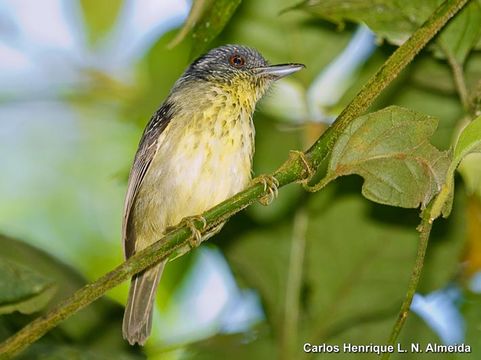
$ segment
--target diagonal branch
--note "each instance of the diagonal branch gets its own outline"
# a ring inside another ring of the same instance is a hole
[[[361,90],[353,100],[339,116],[335,122],[315,143],[303,156],[290,156],[286,162],[273,174],[281,187],[290,183],[307,181],[312,169],[316,169],[329,153],[342,131],[351,121],[365,112],[377,97],[397,76],[446,23],[454,15],[466,4],[469,0],[446,0],[431,16],[403,45],[399,47]],[[0,359],[10,358],[37,340],[63,320],[69,317],[102,296],[105,292],[121,283],[142,270],[168,257],[176,251],[189,246],[188,238],[192,235],[190,229],[183,227],[169,233],[151,246],[136,254],[107,274],[80,289],[67,299],[49,312],[33,321],[18,332],[0,344]],[[256,184],[209,210],[203,214],[209,229],[220,222],[224,221],[253,203],[259,198],[267,194],[262,184]],[[201,229],[200,222],[196,226]]]

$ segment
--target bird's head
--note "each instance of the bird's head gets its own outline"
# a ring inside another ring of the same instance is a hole
[[[304,65],[295,63],[273,65],[269,65],[262,55],[256,50],[251,48],[239,45],[226,45],[220,47],[214,48],[204,55],[195,60],[186,71],[182,77],[179,85],[195,82],[198,84],[203,83],[211,88],[215,88],[219,92],[238,97],[254,105],[257,100],[259,100],[273,82],[288,75],[298,71],[305,67]]]

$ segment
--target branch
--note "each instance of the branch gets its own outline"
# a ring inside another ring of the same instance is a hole
[[[402,304],[398,317],[394,326],[393,327],[389,340],[388,345],[394,345],[406,320],[410,310],[411,303],[419,282],[424,262],[426,252],[432,227],[431,212],[432,205],[434,201],[431,202],[423,211],[421,216],[422,220],[418,228],[420,233],[415,264],[410,279],[406,296]],[[384,353],[382,360],[388,360],[391,354],[392,353]]]
[[[431,16],[403,45],[399,47],[376,73],[338,117],[334,124],[327,130],[303,156],[297,156],[291,155],[287,160],[273,175],[279,182],[279,187],[295,182],[302,182],[308,180],[312,170],[316,170],[318,166],[325,158],[338,138],[343,129],[354,119],[364,113],[377,97],[397,76],[446,23],[456,13],[466,4],[468,0],[446,0]],[[118,285],[140,271],[167,258],[176,251],[189,246],[189,239],[192,235],[188,228],[182,227],[169,233],[152,245],[136,254],[107,274],[80,289],[67,299],[49,312],[33,321],[18,332],[0,344],[0,359],[10,358],[37,340],[59,323],[102,296],[105,292]],[[262,184],[256,184],[214,207],[203,214],[207,222],[207,230],[219,223],[226,220],[253,203],[259,198],[268,194]],[[195,225],[200,230],[202,224],[200,222]]]
[[[441,4],[429,18],[403,45],[399,47],[363,87],[353,100],[342,112],[333,124],[315,143],[308,151],[313,158],[314,167],[318,165],[318,158],[322,161],[332,148],[339,136],[351,121],[365,112],[373,102],[379,95],[398,75],[412,60],[429,41],[440,31],[447,21],[466,5],[469,0],[446,0]]]

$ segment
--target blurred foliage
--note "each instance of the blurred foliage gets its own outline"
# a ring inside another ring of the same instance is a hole
[[[416,225],[418,221],[416,213],[410,210],[393,209],[367,202],[359,195],[359,181],[355,178],[345,178],[329,186],[320,193],[308,196],[302,203],[308,214],[306,232],[302,235],[306,242],[305,259],[303,266],[302,297],[295,354],[297,359],[308,358],[313,354],[301,354],[303,342],[341,344],[345,342],[358,344],[371,343],[385,343],[387,330],[393,324],[403,297],[416,251],[417,239]],[[192,345],[190,359],[203,358],[201,354],[207,352],[212,359],[230,358],[229,353],[247,343],[248,348],[242,349],[256,356],[268,352],[268,358],[276,358],[278,354],[286,312],[294,310],[285,307],[285,303],[288,275],[294,265],[290,257],[291,242],[294,241],[292,216],[288,216],[280,223],[249,231],[225,247],[225,253],[233,269],[244,285],[258,290],[263,302],[269,327],[261,327],[243,335],[219,337]],[[420,291],[429,292],[448,282],[456,270],[465,235],[465,225],[462,213],[455,211],[449,222],[442,224],[433,235],[425,270],[430,279],[422,283]],[[424,337],[417,337],[420,331],[409,332],[407,342],[436,339],[425,324]],[[361,358],[371,359],[373,354],[364,354]],[[339,226],[348,222],[349,226]]]
[[[192,41],[191,58],[197,57],[207,50],[209,44],[214,38],[218,36],[229,20],[242,0],[219,0],[215,1],[209,0],[194,0],[191,11],[184,25],[174,40],[169,44],[173,46],[178,44],[192,28]]]
[[[86,33],[89,41],[92,45],[96,45],[107,36],[114,26],[119,16],[124,4],[124,0],[97,1],[93,0],[79,0],[80,5],[84,20]]]
[[[293,8],[300,9],[342,26],[345,21],[364,23],[381,38],[385,38],[390,42],[397,45],[402,43],[421,25],[426,21],[429,16],[442,2],[441,0],[430,0],[421,2],[392,0],[357,0],[353,1],[335,0],[306,0]],[[481,3],[475,0],[465,7],[456,18],[443,29],[438,39],[440,45],[462,64],[470,50],[479,43],[481,35],[481,28],[479,24],[481,13]]]
[[[5,338],[19,330],[35,317],[40,315],[45,311],[55,306],[81,286],[85,284],[85,280],[73,269],[41,250],[14,239],[0,235],[0,246],[3,250],[0,254],[0,264],[10,264],[10,269],[14,269],[16,273],[15,277],[8,273],[2,272],[2,282],[10,282],[11,292],[2,286],[2,296],[23,295],[17,309],[13,307],[14,299],[9,300],[12,304],[7,314],[0,317],[0,338]],[[123,307],[109,300],[101,299],[63,323],[21,354],[18,359],[110,359],[114,358],[125,359],[140,359],[145,358],[138,349],[129,346],[121,339],[121,326]],[[31,296],[26,291],[31,283],[36,286],[35,298]],[[49,297],[45,298],[45,286],[54,283],[55,287],[53,292],[47,290]],[[35,313],[30,316],[18,314],[13,310],[18,310],[24,313]],[[24,307],[28,301],[28,307]]]
[[[144,125],[191,60],[191,56],[222,43],[240,43],[255,47],[272,63],[303,62],[308,67],[274,89],[255,114],[256,134],[255,174],[273,171],[288,155],[290,149],[306,149],[325,127],[310,118],[308,89],[319,75],[347,47],[357,23],[366,23],[379,38],[387,38],[355,72],[346,92],[328,111],[338,113],[385,60],[429,15],[441,0],[419,1],[370,0],[352,1],[308,1],[296,5],[295,0],[236,1],[195,0],[187,21],[181,29],[172,29],[158,36],[123,76],[93,67],[80,70],[86,81],[62,90],[58,101],[74,111],[73,119],[61,115],[61,120],[38,118],[29,124],[32,138],[1,151],[24,167],[38,165],[38,158],[48,159],[48,169],[23,169],[16,177],[6,172],[0,182],[4,195],[0,208],[0,231],[22,238],[23,242],[4,236],[0,237],[0,267],[6,275],[0,278],[0,311],[7,314],[0,317],[0,336],[2,340],[85,284],[84,276],[93,280],[121,261],[120,222],[127,174]],[[128,347],[121,337],[122,306],[111,300],[101,299],[46,335],[19,358],[28,359],[132,359],[148,357],[154,359],[260,359],[313,357],[302,352],[302,343],[384,343],[402,302],[416,253],[418,217],[416,211],[376,204],[361,197],[362,181],[358,176],[337,179],[318,194],[306,194],[299,185],[291,185],[281,190],[278,199],[267,208],[257,204],[232,219],[212,242],[223,252],[240,287],[254,289],[259,295],[265,316],[243,332],[225,334],[221,328],[203,335],[182,334],[173,344],[165,341],[181,310],[175,295],[195,269],[195,252],[170,263],[160,284],[157,306],[162,316],[154,318],[154,336],[144,350]],[[460,101],[450,59],[462,69],[467,91],[474,105],[478,99],[481,76],[481,2],[474,0],[445,28],[430,48],[422,52],[408,69],[376,100],[373,111],[395,104],[419,113],[424,122],[407,121],[406,129],[395,134],[396,141],[403,137],[408,142],[418,134],[423,145],[435,128],[433,117],[440,120],[431,142],[439,149],[449,149],[470,116]],[[461,287],[462,302],[458,305],[466,326],[465,343],[473,346],[472,354],[435,354],[436,359],[478,359],[481,353],[481,296],[468,289],[469,278],[481,270],[480,230],[481,162],[478,154],[454,156],[463,179],[457,179],[452,216],[435,224],[419,290],[422,295],[454,283]],[[86,39],[93,55],[115,30],[125,6],[124,1],[79,1]],[[418,317],[411,313],[400,340],[403,344],[441,342],[434,331]],[[402,198],[396,205],[419,203],[420,190],[408,189],[415,200]],[[125,303],[125,286],[108,293],[115,301]],[[286,300],[292,288],[300,288],[295,308]],[[307,114],[284,114],[293,102]],[[386,172],[391,162],[374,168],[374,175]],[[306,227],[299,231],[294,222],[301,217]],[[373,354],[359,354],[355,359],[371,359]],[[378,130],[386,141],[385,121]],[[293,248],[302,249],[301,256],[294,256]],[[60,135],[52,140],[50,128]],[[359,142],[372,136],[372,128]],[[285,352],[288,336],[292,347]],[[362,152],[354,151],[350,155],[361,157]],[[291,274],[300,269],[298,279]],[[322,353],[318,359],[331,357]],[[404,184],[413,180],[407,175]]]
[[[44,307],[46,303],[50,300],[55,290],[53,284],[46,279],[39,276],[36,272],[8,261],[0,261],[0,272],[3,274],[0,285],[0,314],[10,313],[16,311],[27,314],[35,312]]]

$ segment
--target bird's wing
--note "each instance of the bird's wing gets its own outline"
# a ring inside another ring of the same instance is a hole
[[[158,141],[161,134],[167,126],[172,117],[172,106],[165,102],[153,116],[146,128],[140,141],[139,145],[129,177],[127,190],[124,207],[124,212],[122,230],[122,235],[124,247],[124,253],[127,259],[135,252],[135,238],[129,235],[129,219],[133,204],[152,161],[158,149]]]

